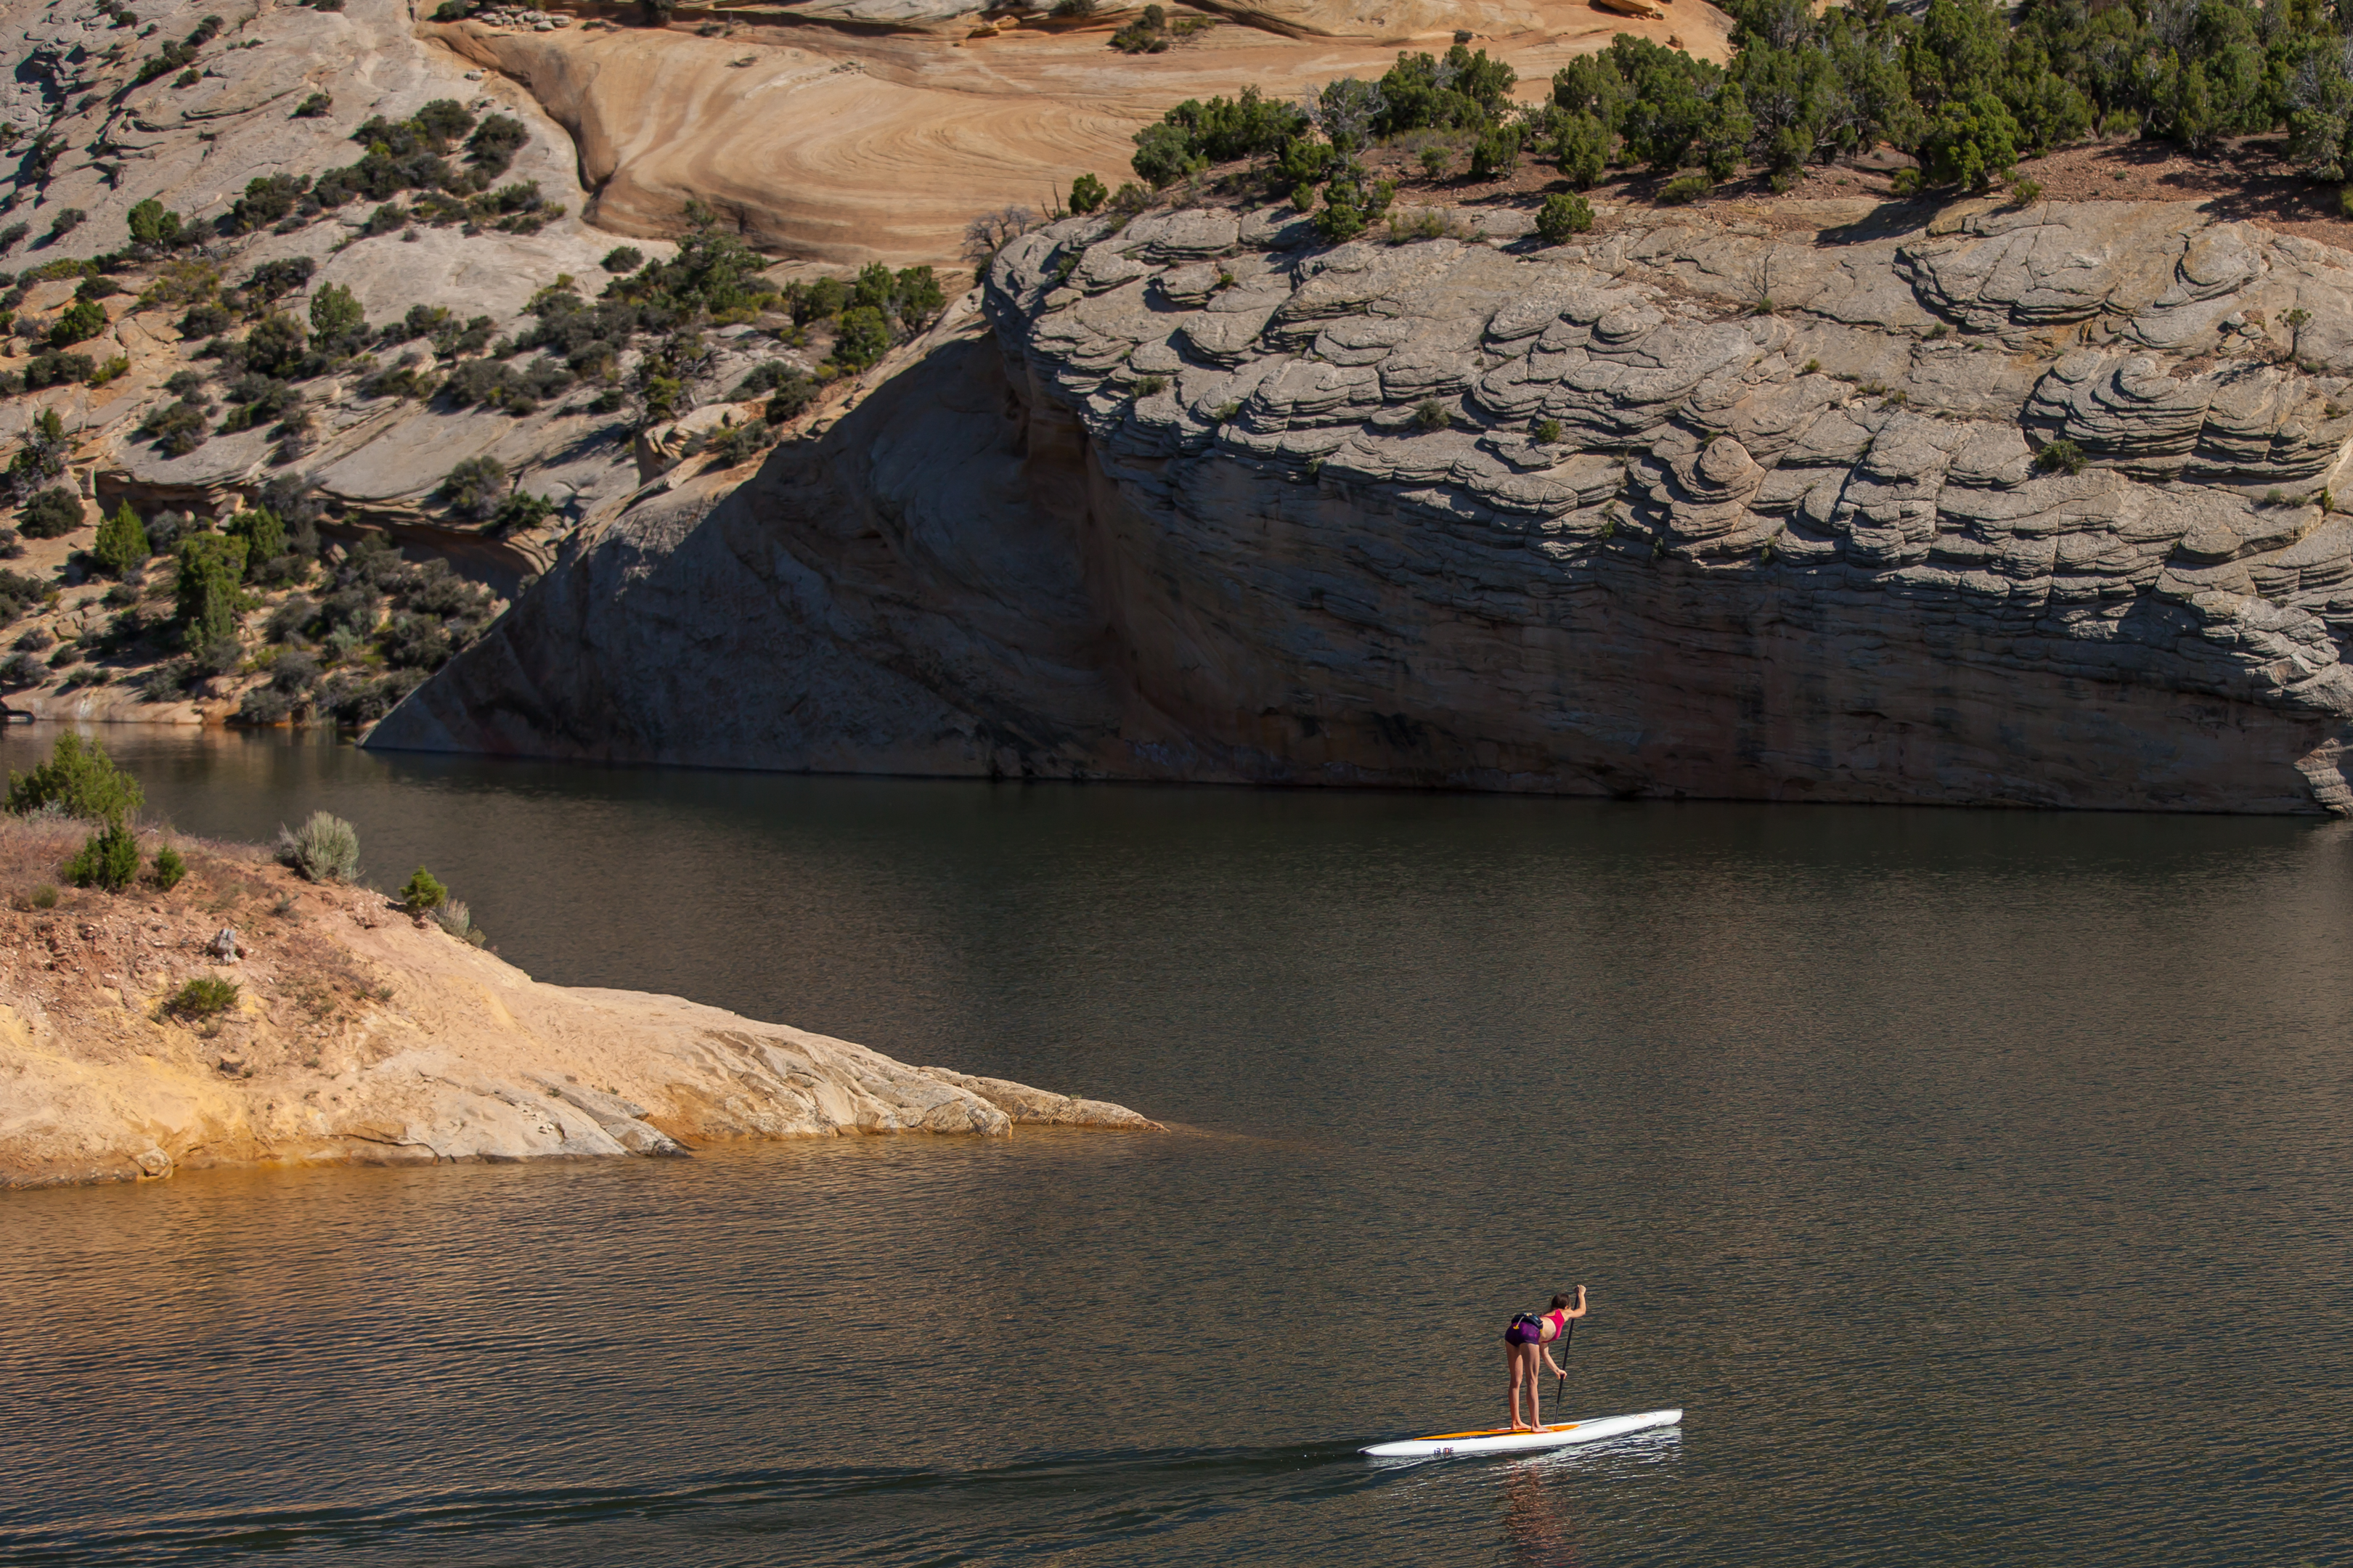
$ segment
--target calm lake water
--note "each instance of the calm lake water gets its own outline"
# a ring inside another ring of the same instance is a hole
[[[380,885],[426,862],[471,904],[504,955],[546,980],[669,991],[928,1060],[1122,1100],[1182,1131],[717,1148],[691,1162],[184,1176],[155,1186],[0,1197],[0,1562],[163,1563],[249,1557],[360,1563],[2207,1564],[2353,1563],[2347,1287],[2353,1282],[2353,828],[2311,822],[935,784],[590,769],[366,753],[326,743],[113,730],[102,735],[182,829],[255,839],[319,806],[354,820]],[[1359,1443],[1500,1418],[1504,1321],[1578,1280],[1594,1304],[1571,1349],[1568,1415],[1685,1406],[1682,1428],[1532,1461],[1365,1462]],[[48,735],[14,730],[0,763],[26,766]]]

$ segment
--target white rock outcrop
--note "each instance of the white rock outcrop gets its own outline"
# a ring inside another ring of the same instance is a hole
[[[667,996],[550,985],[359,889],[314,889],[248,853],[184,843],[194,874],[174,891],[69,892],[58,909],[0,909],[0,1188],[151,1178],[184,1169],[267,1163],[387,1163],[681,1155],[712,1141],[919,1133],[1003,1136],[1018,1122],[1144,1131],[1157,1125],[1120,1106],[898,1061],[863,1047]],[[51,867],[79,840],[73,829],[0,820],[0,859],[17,868]],[[209,974],[236,984],[237,1001],[217,1018],[185,1019],[169,1004],[186,981]],[[210,916],[216,902],[239,910],[235,959],[223,957]]]

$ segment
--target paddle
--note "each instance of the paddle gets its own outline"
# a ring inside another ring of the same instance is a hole
[[[1561,1342],[1561,1355],[1565,1360],[1573,1339],[1576,1319],[1572,1317],[1567,1321]],[[1559,1371],[1556,1398],[1556,1411],[1565,1398],[1566,1370],[1563,1366]],[[1582,1291],[1580,1287],[1580,1302],[1582,1298]]]
[[[1571,1318],[1567,1323],[1561,1342],[1561,1355],[1565,1359],[1572,1342],[1576,1320]],[[1566,1373],[1564,1366],[1559,1372],[1556,1398],[1556,1410],[1565,1399],[1565,1384]]]

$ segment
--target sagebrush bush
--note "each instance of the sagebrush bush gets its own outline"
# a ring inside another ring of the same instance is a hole
[[[353,882],[361,875],[357,833],[353,825],[322,810],[312,813],[299,831],[280,826],[278,842],[280,860],[312,882]]]
[[[237,1005],[240,988],[237,983],[210,976],[200,976],[189,980],[165,1004],[165,1011],[185,1018],[204,1019],[216,1016]]]
[[[1416,408],[1413,422],[1416,427],[1424,431],[1435,431],[1449,428],[1453,423],[1453,415],[1445,404],[1436,399],[1422,401]]]
[[[485,934],[472,923],[469,908],[463,901],[452,899],[446,901],[432,911],[432,917],[447,933],[477,946],[485,945]]]

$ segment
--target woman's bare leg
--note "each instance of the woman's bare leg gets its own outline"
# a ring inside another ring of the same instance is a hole
[[[1541,1430],[1541,1384],[1544,1380],[1541,1344],[1532,1344],[1525,1347],[1530,1401],[1530,1425],[1533,1429]]]
[[[1521,1420],[1521,1390],[1524,1380],[1529,1384],[1532,1394],[1534,1380],[1532,1374],[1534,1363],[1529,1346],[1523,1344],[1506,1346],[1509,1354],[1511,1373],[1510,1394],[1511,1426],[1514,1430],[1529,1430],[1531,1425]]]

